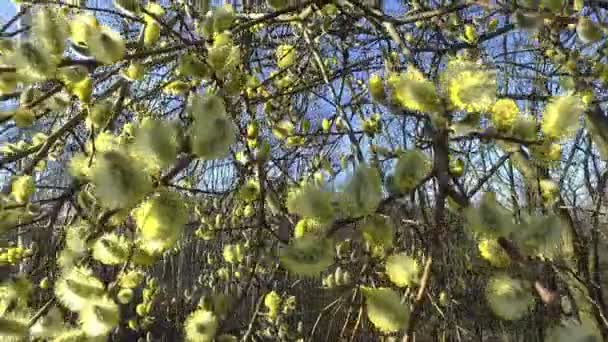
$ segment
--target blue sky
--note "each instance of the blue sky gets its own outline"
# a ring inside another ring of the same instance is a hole
[[[4,23],[14,15],[16,11],[15,6],[13,2],[9,0],[0,0],[0,22]]]

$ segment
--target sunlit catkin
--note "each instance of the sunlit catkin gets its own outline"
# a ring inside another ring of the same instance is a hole
[[[72,42],[79,47],[88,51],[90,39],[96,34],[98,34],[100,27],[99,23],[96,17],[90,14],[82,14],[73,18],[69,21],[70,37]]]
[[[282,44],[277,47],[275,53],[277,61],[277,65],[280,69],[284,69],[290,67],[295,63],[296,59],[296,51],[293,45],[286,44]]]
[[[435,85],[430,81],[425,78],[422,72],[411,66],[409,66],[406,73],[401,75],[393,82],[388,82],[393,84],[393,100],[405,109],[426,113],[435,113],[440,112],[441,108]]]
[[[341,204],[348,214],[352,216],[362,216],[375,212],[382,198],[382,185],[379,173],[377,169],[370,166],[360,165],[343,191]]]
[[[386,95],[385,93],[384,82],[381,77],[380,75],[375,74],[370,76],[369,83],[369,91],[371,96],[373,100],[378,101],[383,101]]]
[[[420,268],[418,263],[415,259],[404,253],[397,254],[393,254],[387,258],[385,266],[387,275],[391,282],[400,287],[412,286],[418,283],[419,279]]]
[[[150,47],[157,43],[160,38],[161,30],[161,26],[158,22],[154,21],[150,21],[146,23],[143,29],[143,43],[145,47]]]
[[[94,276],[92,271],[88,268],[84,267],[75,267],[63,273],[56,283],[55,293],[60,302],[67,308],[75,312],[82,310],[92,298],[99,298],[105,292],[105,288],[103,284],[98,278]]]
[[[399,190],[404,193],[411,191],[430,173],[432,166],[431,162],[427,156],[420,150],[409,150],[400,155],[395,168],[393,178],[394,183]]]
[[[19,176],[14,179],[11,186],[11,193],[17,203],[21,203],[22,204],[27,202],[32,194],[35,192],[35,183],[32,176],[26,175],[22,175],[24,176]]]
[[[299,238],[304,236],[308,234],[311,234],[319,236],[324,233],[326,225],[321,224],[318,220],[311,218],[301,218],[297,223],[294,229],[294,237]]]
[[[512,278],[506,275],[498,275],[492,277],[488,282],[485,292],[487,302],[491,310],[499,317],[506,320],[516,320],[522,318],[534,304],[534,298],[532,297],[531,286],[526,282]]]
[[[219,97],[212,95],[202,97],[197,95],[192,98],[189,110],[194,120],[191,126],[192,152],[200,158],[209,159],[217,159],[225,156],[236,139],[236,128],[234,124],[227,115],[223,100]]]
[[[333,207],[332,200],[333,194],[330,192],[313,185],[306,185],[299,188],[296,188],[289,191],[286,204],[287,208],[290,213],[299,215],[303,217],[315,218],[322,222],[327,222],[333,220],[335,215],[335,211]]]
[[[221,32],[229,29],[233,23],[234,17],[234,10],[231,4],[226,4],[216,8],[213,12],[213,28],[215,32]]]
[[[48,50],[32,41],[23,41],[18,45],[13,61],[19,74],[24,78],[34,81],[46,80],[47,79],[53,77],[58,65],[59,59],[51,54]]]
[[[576,31],[580,40],[585,43],[592,43],[598,41],[602,38],[602,31],[601,27],[599,27],[597,23],[593,22],[589,17],[580,16],[576,27]]]
[[[492,122],[497,129],[503,131],[509,131],[512,127],[519,114],[519,109],[517,105],[514,100],[508,99],[499,99],[493,106],[491,110],[491,118]]]
[[[8,341],[21,341],[27,336],[28,332],[28,322],[27,318],[22,316],[9,313],[0,317],[0,335]]]
[[[184,326],[186,341],[191,342],[213,342],[219,326],[218,320],[215,314],[210,311],[202,309],[198,309],[188,316]]]
[[[468,227],[476,235],[486,238],[490,238],[507,237],[516,228],[512,221],[512,214],[497,202],[495,193],[488,192],[484,194],[478,206],[479,207],[470,207],[465,210],[465,215],[467,219]]]
[[[113,107],[112,103],[108,100],[103,100],[94,104],[89,110],[87,118],[90,124],[97,128],[104,127],[109,121],[112,116],[112,111]]]
[[[302,237],[294,239],[280,251],[280,260],[282,265],[288,270],[297,275],[313,277],[319,276],[321,272],[325,271],[334,261],[335,249],[331,240],[310,235],[306,235]]]
[[[452,105],[459,110],[475,112],[486,112],[490,110],[495,101],[496,95],[496,81],[494,73],[484,69],[481,65],[461,59],[456,59],[449,62],[447,67],[442,76],[444,83],[445,90]]]
[[[410,313],[409,307],[402,303],[399,294],[390,288],[378,288],[362,287],[361,289],[366,301],[367,316],[374,326],[376,328],[384,333],[397,332],[407,325]]]
[[[492,266],[500,268],[507,267],[510,263],[510,258],[503,248],[500,245],[497,240],[493,239],[481,239],[478,244],[478,249],[480,254],[482,258],[488,261]]]
[[[541,130],[546,137],[557,140],[570,137],[575,133],[579,126],[580,115],[584,112],[585,106],[580,97],[575,95],[567,95],[563,96],[553,97],[544,110],[541,125]]]
[[[187,221],[188,217],[186,209],[183,201],[177,193],[162,191],[149,199],[133,211],[134,218],[138,229],[138,233],[146,247],[153,251],[160,252],[164,251],[173,246],[181,235],[183,228]]]
[[[145,73],[145,69],[143,64],[138,62],[131,62],[128,67],[124,72],[124,75],[128,80],[133,81],[141,80],[143,77]]]
[[[94,259],[106,265],[116,265],[127,261],[129,254],[130,243],[124,236],[113,233],[107,233],[98,238],[93,245],[92,251],[92,255]]]
[[[368,243],[372,247],[378,250],[386,250],[393,247],[394,233],[393,225],[389,217],[377,214],[366,217],[364,221],[361,230],[364,241]]]
[[[173,123],[155,119],[144,119],[140,126],[135,130],[135,142],[133,146],[134,153],[146,164],[156,169],[166,167],[174,162],[177,156],[179,146],[178,143],[177,128]]]
[[[279,294],[274,291],[270,291],[272,292],[267,293],[264,298],[264,305],[268,310],[268,318],[272,321],[274,321],[277,317],[279,310],[279,309],[281,302],[281,298]]]
[[[120,314],[119,306],[111,299],[105,296],[93,298],[93,299],[87,302],[83,309],[80,312],[80,318],[82,329],[86,334],[86,335],[94,337],[107,335],[119,324]]]
[[[133,158],[121,151],[114,150],[103,153],[98,158],[91,172],[91,180],[95,187],[95,193],[105,207],[113,209],[129,207],[134,205],[142,199],[151,187],[151,181],[148,175],[144,173],[142,169]]]
[[[68,24],[64,16],[60,11],[49,8],[40,8],[36,13],[33,21],[33,34],[40,40],[44,47],[54,55],[59,56],[63,54],[66,45],[66,41],[68,34]]]
[[[0,95],[3,95],[11,93],[16,89],[17,85],[17,76],[15,72],[2,72],[4,73],[0,73]]]
[[[104,64],[112,64],[122,59],[126,52],[126,45],[120,34],[105,26],[103,26],[96,32],[89,37],[88,36],[87,44],[92,55],[100,62]]]
[[[144,21],[147,23],[154,21],[160,20],[164,16],[165,12],[164,8],[158,3],[154,2],[149,2],[145,7]]]
[[[77,82],[68,84],[67,85],[69,92],[78,98],[80,102],[85,103],[90,103],[92,97],[93,91],[93,80],[90,76],[86,76],[81,80]]]
[[[601,333],[595,320],[591,317],[590,314],[581,310],[579,315],[581,319],[565,318],[560,322],[555,324],[546,330],[545,341],[560,342],[597,342],[602,341]]]
[[[205,62],[196,55],[194,54],[185,54],[180,56],[176,70],[176,73],[178,76],[189,77],[206,78],[209,73],[209,69]]]
[[[283,8],[287,6],[288,2],[289,1],[283,0],[267,0],[266,2],[272,9],[277,10],[283,9]]]

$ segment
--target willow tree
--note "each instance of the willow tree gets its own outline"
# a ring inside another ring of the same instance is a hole
[[[507,340],[544,341],[598,341],[608,339],[608,324],[604,289],[606,232],[602,223],[608,152],[608,117],[604,111],[608,66],[605,34],[608,5],[603,1],[408,1],[369,5],[356,0],[300,2],[273,0],[255,7],[211,6],[207,2],[117,0],[104,5],[53,1],[19,1],[19,12],[0,28],[0,124],[2,128],[0,220],[2,283],[0,289],[0,339],[64,341],[133,340],[137,338],[198,341],[268,340],[485,340],[502,336]]]

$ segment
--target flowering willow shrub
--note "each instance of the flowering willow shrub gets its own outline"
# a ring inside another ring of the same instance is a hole
[[[608,117],[604,113],[608,75],[604,35],[607,7],[599,1],[437,2],[405,1],[392,8],[370,8],[360,1],[320,2],[269,0],[264,4],[212,6],[208,0],[173,2],[117,0],[98,8],[72,2],[19,1],[19,14],[0,27],[0,341],[71,341],[156,340],[186,341],[423,340],[482,340],[494,333],[513,339],[557,341],[608,341],[606,322],[604,200],[608,138]]]

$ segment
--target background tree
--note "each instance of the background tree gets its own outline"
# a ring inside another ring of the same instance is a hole
[[[599,341],[608,339],[604,279],[606,274],[604,193],[607,176],[608,116],[604,113],[608,72],[604,32],[608,5],[603,1],[486,1],[290,2],[278,0],[217,6],[206,2],[116,0],[111,3],[19,1],[19,11],[0,27],[1,172],[0,225],[0,335],[7,340],[179,340],[204,341],[262,340],[545,341]]]

